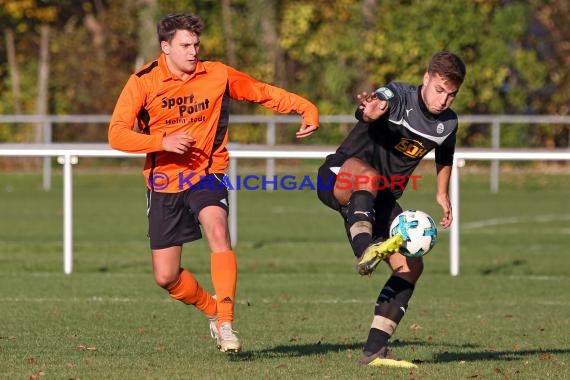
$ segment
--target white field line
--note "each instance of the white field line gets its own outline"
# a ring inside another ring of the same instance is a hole
[[[111,297],[107,298],[101,297],[79,298],[78,297],[62,298],[55,297],[41,298],[30,298],[6,297],[0,299],[0,303],[5,302],[30,303],[110,303],[114,304],[127,303],[147,303],[154,304],[171,302],[175,302],[169,298],[161,299],[155,299],[129,298]],[[278,303],[301,304],[368,304],[372,301],[361,299],[315,299],[311,300],[293,299],[288,300],[279,300]],[[250,300],[239,300],[235,302],[238,304],[246,305],[254,303],[272,304],[276,302],[275,299],[266,298],[254,301]]]
[[[461,229],[471,230],[509,224],[530,223],[549,223],[557,221],[570,221],[570,214],[563,214],[559,215],[553,214],[555,215],[538,215],[534,216],[512,217],[500,218],[488,219],[480,221],[470,222],[464,223],[461,225]]]
[[[120,299],[116,298],[102,299],[97,300],[93,299],[69,298],[70,299],[62,298],[0,298],[0,303],[24,303],[31,304],[82,303],[96,302],[103,304],[135,303],[138,304],[144,303],[151,304],[157,304],[171,302],[171,300],[125,299],[127,298]],[[323,299],[307,300],[295,299],[274,301],[276,299],[260,299],[262,300],[251,301],[253,300],[237,301],[236,303],[242,305],[250,305],[258,303],[265,304],[273,304],[277,303],[282,304],[305,305],[346,304],[370,304],[375,301],[372,299],[362,300],[352,299]],[[549,305],[569,305],[570,301],[537,301],[536,304],[548,306]],[[504,305],[508,305],[508,303],[501,302]]]
[[[67,298],[55,297],[6,297],[0,298],[0,303],[35,303],[39,304],[46,303],[89,303],[112,304],[124,304],[133,303],[140,304],[165,304],[169,302],[176,302],[168,298],[158,299],[119,297],[101,297],[96,296],[87,298],[71,297]],[[237,300],[236,304],[247,305],[258,303],[265,304],[273,304],[275,303],[288,304],[368,304],[372,301],[368,299],[337,299],[333,298],[325,299],[299,299],[297,298],[276,300],[272,298]],[[563,282],[570,281],[570,276],[556,276],[534,275],[527,276],[511,275],[504,278],[515,281],[525,280],[546,282],[544,281]],[[570,304],[570,302],[544,301],[545,302],[537,302],[542,305],[565,305]]]

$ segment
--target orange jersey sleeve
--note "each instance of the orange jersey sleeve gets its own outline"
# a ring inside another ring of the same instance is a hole
[[[303,125],[308,125],[319,126],[319,116],[317,107],[305,98],[277,87],[261,82],[238,70],[228,67],[230,95],[233,99],[254,102],[280,113],[297,113],[303,117]]]
[[[112,116],[108,132],[108,140],[112,148],[132,153],[148,153],[162,150],[162,135],[158,134],[145,134],[134,131],[135,123],[139,110],[143,109],[146,101],[146,96],[147,92],[142,81],[137,75],[133,74],[129,78],[118,99]]]

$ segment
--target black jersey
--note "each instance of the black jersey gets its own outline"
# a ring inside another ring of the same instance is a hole
[[[436,164],[447,165],[452,165],[455,147],[458,122],[456,113],[449,109],[438,115],[430,114],[421,97],[421,87],[412,86],[401,83],[392,83],[378,89],[375,93],[381,98],[389,101],[389,107],[386,113],[378,120],[369,124],[362,122],[362,111],[357,109],[356,116],[359,121],[337,150],[335,155],[342,155],[346,159],[350,157],[356,157],[368,163],[388,179],[395,175],[408,177],[427,153],[435,149]],[[400,197],[404,191],[397,186],[392,192],[396,199]]]

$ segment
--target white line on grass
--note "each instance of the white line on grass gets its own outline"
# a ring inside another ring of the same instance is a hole
[[[80,298],[75,297],[69,298],[19,298],[0,298],[0,303],[85,303],[118,304],[129,303],[163,304],[169,302],[176,302],[170,299],[127,298],[121,298],[117,297],[107,298],[100,297]],[[319,305],[330,304],[370,304],[372,299],[301,299],[297,298],[276,300],[272,298],[267,298],[257,299],[252,299],[240,300],[235,303],[242,305],[255,305],[256,303],[267,304]],[[536,301],[535,304],[546,305],[569,305],[570,301],[553,301]],[[509,304],[508,302],[500,301],[504,304]]]
[[[570,280],[570,276],[558,276],[536,275],[529,275],[525,276],[515,275],[511,275],[506,278],[513,280],[524,280],[545,281],[566,281]]]
[[[113,303],[158,303],[173,302],[169,299],[162,299],[134,298],[129,298],[111,297],[107,298],[103,297],[97,297],[79,298],[75,297],[65,298],[14,298],[6,297],[8,298],[0,298],[0,302],[17,302],[40,303],[47,303],[70,302],[76,303],[77,302],[81,303],[88,302]]]
[[[512,217],[500,218],[488,219],[480,221],[471,222],[463,223],[461,226],[462,229],[476,229],[508,224],[531,223],[550,223],[556,221],[570,221],[570,214],[563,214],[559,215],[540,215],[530,216]]]
[[[79,298],[75,297],[65,298],[56,298],[52,297],[48,298],[29,298],[7,297],[5,298],[0,298],[0,303],[4,302],[33,303],[58,303],[62,302],[81,303],[87,302],[104,303],[160,303],[175,302],[167,298],[165,299],[132,298],[118,297],[99,297]],[[370,300],[358,299],[312,299],[308,300],[298,299],[283,300],[275,301],[275,299],[262,299],[254,301],[250,300],[246,300],[236,301],[236,303],[245,305],[257,302],[265,304],[281,303],[300,304],[353,304],[370,303]]]
[[[80,298],[76,297],[64,298],[51,297],[47,298],[32,298],[10,297],[0,298],[0,303],[5,302],[30,303],[59,303],[63,302],[70,303],[84,303],[88,302],[99,303],[150,303],[155,304],[160,303],[175,302],[169,298],[164,299],[133,298],[123,297],[96,297]],[[248,305],[255,303],[270,304],[278,303],[299,304],[367,304],[371,302],[370,299],[311,299],[307,300],[301,299],[293,299],[274,301],[276,299],[266,298],[255,300],[249,299],[236,301],[237,304]]]

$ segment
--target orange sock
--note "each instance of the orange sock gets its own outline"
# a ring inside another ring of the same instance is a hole
[[[222,252],[215,252],[211,254],[211,276],[217,299],[217,303],[218,323],[227,322],[232,322],[234,317],[234,302],[237,279],[237,266],[235,253],[231,250]]]
[[[188,271],[181,268],[180,271],[178,280],[167,289],[171,297],[184,303],[189,305],[193,305],[203,312],[208,315],[217,315],[217,309],[216,300],[206,291],[202,288],[192,274]]]

